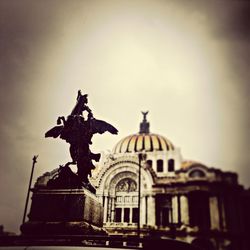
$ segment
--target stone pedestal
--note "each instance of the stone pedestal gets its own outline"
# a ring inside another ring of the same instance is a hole
[[[42,234],[46,235],[50,234],[65,235],[63,234],[72,235],[101,234],[105,234],[105,230],[102,230],[103,216],[103,207],[94,194],[84,188],[79,189],[34,189],[33,191],[32,202],[29,215],[29,221],[25,223],[21,226],[21,233],[27,235]]]

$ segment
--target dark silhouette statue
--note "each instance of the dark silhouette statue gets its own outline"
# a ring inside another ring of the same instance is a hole
[[[143,116],[143,121],[144,121],[148,120],[146,118],[149,112],[150,111],[143,112],[142,110],[141,112]]]
[[[82,186],[85,186],[89,184],[88,178],[89,174],[91,177],[91,170],[95,168],[94,163],[93,165],[92,160],[99,161],[100,157],[100,153],[96,154],[91,152],[89,146],[92,142],[91,140],[93,135],[97,133],[101,134],[107,131],[113,134],[117,134],[118,130],[110,124],[104,121],[95,119],[91,110],[87,105],[88,101],[87,94],[82,95],[79,89],[76,104],[71,113],[67,118],[63,117],[58,117],[57,122],[58,126],[53,127],[53,128],[46,132],[45,137],[61,138],[70,144],[70,154],[73,162],[68,162],[64,167],[60,167],[59,174],[56,179],[47,184],[59,188],[70,188]],[[77,176],[70,170],[69,165],[76,164],[77,166]],[[83,112],[87,112],[87,118],[84,117]]]

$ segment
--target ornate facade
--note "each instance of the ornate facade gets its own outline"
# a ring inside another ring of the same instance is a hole
[[[236,173],[222,171],[218,169],[208,167],[203,164],[193,161],[184,161],[179,150],[167,139],[163,136],[149,132],[149,123],[146,119],[145,113],[141,124],[139,133],[128,136],[117,143],[110,154],[103,154],[101,162],[93,173],[91,181],[97,190],[97,195],[104,207],[104,226],[110,234],[126,234],[155,235],[174,238],[205,247],[205,249],[247,249],[247,228],[250,224],[249,213],[249,193],[238,182]],[[143,155],[145,159],[139,160],[139,155]],[[138,229],[138,217],[140,220]]]
[[[149,123],[144,112],[144,118],[140,125],[140,132],[130,135],[120,140],[114,147],[111,153],[103,154],[100,162],[92,173],[91,182],[96,189],[96,194],[104,209],[103,220],[103,226],[110,235],[131,235],[168,237],[194,244],[200,246],[205,250],[249,250],[250,204],[250,190],[246,190],[243,186],[238,183],[237,173],[225,172],[215,168],[208,167],[198,162],[183,160],[179,148],[175,147],[173,143],[163,136],[149,132]],[[35,185],[35,190],[41,189],[47,185],[48,181],[58,175],[58,169],[39,177]]]

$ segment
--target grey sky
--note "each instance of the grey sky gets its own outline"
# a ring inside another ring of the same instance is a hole
[[[4,224],[7,230],[17,231],[21,222],[33,154],[39,154],[35,177],[64,163],[69,159],[68,145],[61,140],[44,139],[44,133],[54,125],[58,116],[67,115],[73,107],[78,89],[89,94],[89,105],[97,118],[106,120],[118,128],[119,135],[95,135],[93,150],[98,151],[110,149],[124,136],[138,131],[141,119],[140,110],[149,110],[149,120],[151,124],[151,131],[164,135],[182,150],[183,158],[197,160],[207,165],[239,173],[241,183],[248,187],[250,176],[249,132],[250,124],[249,114],[250,72],[249,24],[250,6],[248,1],[78,1],[47,1],[8,1],[0,0],[0,109],[1,113],[0,134],[1,143],[0,192],[0,224]]]

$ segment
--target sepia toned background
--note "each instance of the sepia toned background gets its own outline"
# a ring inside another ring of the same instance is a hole
[[[93,140],[92,151],[111,150],[117,141],[127,135],[138,131],[138,125],[142,118],[140,111],[150,110],[148,117],[151,125],[151,131],[164,135],[172,141],[175,146],[180,147],[184,158],[200,161],[206,165],[220,168],[225,171],[238,171],[240,182],[249,188],[250,172],[249,136],[250,122],[249,112],[250,76],[250,44],[250,3],[246,1],[82,1],[47,0],[43,1],[10,1],[0,0],[0,112],[1,116],[0,129],[0,160],[0,224],[5,225],[5,230],[17,232],[21,223],[33,155],[39,154],[35,172],[35,179],[44,172],[49,171],[70,160],[67,144],[63,141],[44,138],[44,133],[56,124],[56,117],[69,114],[74,105],[78,89],[89,95],[89,105],[95,117],[109,122],[118,128],[120,134],[116,136],[108,134],[96,135]]]

